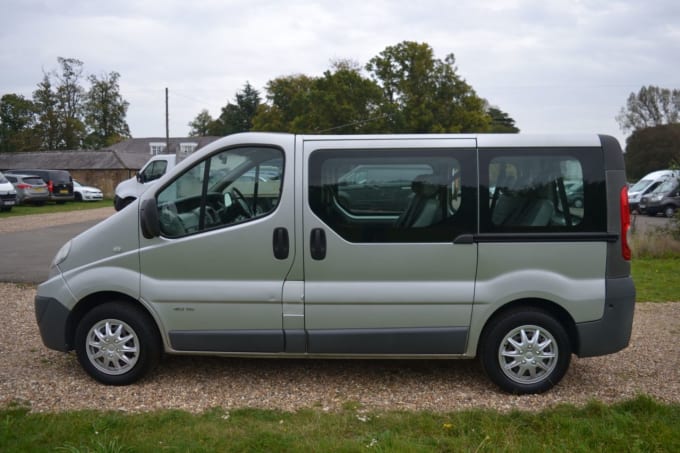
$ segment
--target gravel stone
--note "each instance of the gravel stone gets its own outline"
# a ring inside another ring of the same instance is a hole
[[[680,402],[680,302],[637,304],[632,337],[629,347],[613,355],[583,359],[574,356],[568,373],[558,386],[543,395],[516,396],[505,394],[492,385],[475,360],[340,360],[254,359],[184,356],[167,356],[156,371],[139,383],[124,387],[104,386],[91,379],[80,367],[74,353],[67,354],[50,350],[42,345],[33,310],[34,286],[0,283],[0,305],[4,310],[4,327],[0,332],[0,407],[14,401],[29,405],[34,412],[53,412],[81,409],[113,410],[139,412],[170,408],[201,412],[213,407],[231,408],[252,407],[293,411],[304,408],[317,408],[327,411],[341,410],[344,403],[352,402],[367,410],[426,410],[442,412],[473,408],[497,409],[504,412],[516,409],[535,411],[565,403],[581,406],[591,400],[611,403],[646,394],[668,404]]]
[[[27,405],[35,412],[48,412],[87,409],[141,412],[162,409],[180,409],[196,413],[215,407],[227,409],[249,407],[294,411],[304,408],[316,408],[326,411],[338,411],[348,402],[357,403],[362,410],[425,410],[443,412],[474,408],[536,411],[566,403],[581,406],[592,400],[613,403],[645,394],[663,402],[680,404],[680,302],[637,304],[630,346],[620,352],[609,356],[580,359],[574,356],[569,370],[559,386],[542,395],[515,396],[501,392],[488,380],[476,360],[329,360],[224,358],[201,356],[166,356],[156,371],[139,383],[124,387],[104,386],[89,378],[79,365],[74,353],[62,353],[48,349],[41,342],[34,314],[35,286],[0,282],[0,306],[3,310],[3,326],[0,335],[0,407],[15,401]],[[69,222],[78,222],[110,215],[114,210],[68,213]],[[10,231],[7,223],[11,218],[0,221],[0,232]],[[12,228],[22,229],[20,216]]]

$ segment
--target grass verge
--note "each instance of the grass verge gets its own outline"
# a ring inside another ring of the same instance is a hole
[[[86,411],[55,414],[30,413],[28,409],[16,406],[0,410],[0,451],[128,452],[139,451],[353,451],[452,451],[591,452],[651,452],[680,451],[680,404],[665,405],[643,396],[611,407],[594,401],[582,409],[564,405],[538,413],[520,412],[501,413],[484,410],[465,411],[443,414],[424,412],[365,412],[350,404],[340,413],[326,413],[316,408],[291,413],[267,410],[241,409],[230,411],[215,409],[196,415],[180,411],[165,411],[137,414]]]
[[[680,271],[680,256],[675,258],[634,258],[632,262],[632,274],[636,288],[636,300],[642,302],[659,302],[676,301],[680,300],[680,278],[678,278]]]
[[[63,204],[48,203],[41,206],[29,205],[20,205],[12,207],[12,210],[8,212],[0,212],[0,219],[4,218],[27,215],[66,212],[100,208],[113,206],[113,202],[109,198],[101,201],[91,201],[87,202],[83,201],[77,201],[67,202]]]

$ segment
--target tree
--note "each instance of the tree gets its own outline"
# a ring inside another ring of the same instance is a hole
[[[458,75],[453,54],[448,55],[444,61],[435,59],[432,50],[428,45],[405,41],[398,45],[388,47],[364,67],[373,77],[365,76],[359,64],[349,60],[337,60],[320,78],[299,74],[279,77],[268,82],[266,86],[266,102],[259,105],[256,116],[252,119],[252,130],[300,133],[337,133],[462,132],[518,132],[513,119],[499,108],[487,112],[488,104]],[[236,110],[236,106],[228,104],[223,110],[219,123],[224,125]]]
[[[627,140],[625,159],[628,178],[636,180],[653,171],[669,168],[675,163],[680,162],[680,124],[671,124],[635,130]]]
[[[680,119],[680,90],[676,89],[672,90],[650,85],[651,86],[643,86],[638,93],[630,93],[625,107],[622,108],[616,118],[622,131],[630,131],[668,124],[678,123]]]
[[[61,67],[61,72],[55,72],[54,76],[59,83],[56,87],[56,96],[58,103],[58,114],[61,125],[61,135],[60,140],[57,146],[58,149],[78,149],[82,147],[83,142],[85,135],[85,127],[82,120],[83,116],[83,104],[84,90],[80,84],[83,70],[83,62],[76,59],[58,57],[58,61]]]
[[[314,78],[302,75],[283,77],[271,81],[267,86],[267,98],[271,104],[262,106],[254,122],[254,129],[261,130],[288,131],[298,133],[317,133],[333,131],[335,133],[369,133],[384,130],[384,122],[379,109],[382,96],[379,87],[373,82],[360,74],[359,68],[346,61],[333,63],[333,69],[326,71],[322,77]]]
[[[227,135],[240,132],[250,131],[253,127],[253,121],[261,102],[260,96],[258,91],[251,86],[247,81],[242,91],[236,93],[234,104],[228,102],[226,106],[222,108],[221,114],[211,125],[209,129],[210,135]]]
[[[300,133],[304,131],[296,118],[300,117],[309,104],[305,98],[312,89],[313,78],[301,74],[282,77],[269,81],[266,86],[268,105],[263,105],[259,108],[256,116],[253,121],[253,129],[260,131],[274,131]]]
[[[36,135],[38,136],[41,150],[56,150],[60,141],[61,127],[58,112],[58,101],[48,74],[44,74],[42,81],[38,84],[38,88],[33,93],[33,101],[36,111],[37,119],[37,123],[35,127]]]
[[[516,127],[515,122],[507,113],[502,111],[498,107],[489,106],[486,110],[491,119],[491,122],[489,132],[496,133],[518,133],[520,130]]]
[[[119,82],[120,74],[114,71],[99,77],[92,75],[88,77],[90,88],[85,95],[83,107],[84,119],[88,134],[85,140],[86,147],[94,149],[100,149],[130,137],[129,127],[125,119],[129,105],[120,94]]]
[[[366,68],[383,91],[385,104],[383,110],[391,115],[392,132],[471,132],[488,131],[490,118],[484,109],[485,101],[476,95],[473,89],[458,75],[453,54],[447,55],[443,61],[434,58],[433,50],[428,44],[405,41],[395,46],[389,46],[378,55],[369,61]]]
[[[206,136],[210,135],[211,127],[215,121],[209,113],[207,109],[204,109],[198,114],[194,120],[188,123],[190,127],[189,136]]]
[[[34,129],[36,121],[35,107],[32,101],[27,99],[20,95],[12,94],[4,94],[0,100],[0,151],[28,151],[40,148],[40,139],[36,134]]]

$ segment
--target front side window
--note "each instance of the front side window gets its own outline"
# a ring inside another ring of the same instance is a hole
[[[606,224],[606,200],[603,165],[601,161],[601,152],[580,149],[568,150],[514,150],[481,151],[480,156],[482,178],[480,189],[482,208],[482,232],[501,232],[604,231]]]
[[[165,174],[167,167],[167,161],[163,160],[159,160],[150,163],[144,170],[142,173],[144,183],[145,182],[149,182],[158,179]]]
[[[330,151],[323,150],[312,153],[310,157],[309,194],[309,204],[312,211],[331,228],[346,240],[359,243],[382,242],[446,242],[454,240],[458,235],[473,232],[475,219],[474,162],[474,151],[460,150]]]
[[[279,149],[248,147],[223,151],[208,158],[186,171],[157,194],[157,203],[162,233],[164,237],[175,238],[199,232],[228,226],[268,215],[278,206],[282,186],[283,166],[283,154]]]

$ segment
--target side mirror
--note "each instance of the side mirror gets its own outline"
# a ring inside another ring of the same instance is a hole
[[[160,224],[156,200],[154,197],[143,201],[140,210],[140,224],[143,236],[147,239],[151,239],[160,235]]]
[[[140,183],[144,183],[144,175],[141,173],[137,173],[136,176],[137,181]]]

